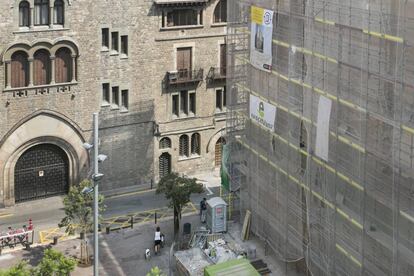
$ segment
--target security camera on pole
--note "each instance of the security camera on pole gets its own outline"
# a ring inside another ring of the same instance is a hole
[[[104,174],[99,173],[98,166],[99,162],[103,162],[107,159],[107,155],[99,154],[98,151],[98,145],[99,141],[98,136],[98,113],[93,113],[94,129],[94,140],[93,145],[87,144],[89,143],[84,143],[83,146],[85,149],[90,150],[93,146],[94,158],[94,172],[92,178],[94,184],[93,188],[94,194],[94,250],[94,276],[98,276],[99,261],[98,246],[99,245],[98,238],[98,233],[99,215],[98,213],[99,209],[98,204],[99,198],[98,200],[99,192],[98,185]],[[93,192],[90,190],[82,192],[86,193]]]

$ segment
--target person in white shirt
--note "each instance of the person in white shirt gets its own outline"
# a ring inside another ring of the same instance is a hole
[[[160,250],[161,240],[161,236],[160,227],[157,227],[156,230],[154,240],[154,249],[156,255]]]

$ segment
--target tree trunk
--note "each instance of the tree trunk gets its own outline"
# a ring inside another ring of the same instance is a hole
[[[181,214],[179,209],[175,206],[174,207],[174,241],[177,242],[178,242],[179,236],[180,220]]]

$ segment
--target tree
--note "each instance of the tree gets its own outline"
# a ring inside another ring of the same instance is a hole
[[[163,177],[158,184],[156,192],[157,194],[161,193],[165,194],[166,199],[170,200],[169,207],[172,207],[174,211],[174,240],[178,242],[178,237],[181,215],[182,208],[190,201],[190,195],[193,193],[203,193],[203,188],[202,184],[197,183],[195,178],[191,178],[181,177],[176,173],[172,173]]]
[[[65,215],[66,215],[59,224],[59,227],[66,227],[66,232],[73,235],[78,228],[81,234],[80,262],[86,265],[90,263],[89,253],[87,244],[85,240],[85,234],[92,231],[93,225],[93,192],[83,192],[83,191],[92,189],[93,185],[90,180],[83,180],[80,184],[71,186],[68,194],[63,199]],[[104,199],[103,195],[99,195],[98,201],[99,211],[100,214],[106,209],[103,203]]]
[[[154,266],[156,267],[151,268],[150,272],[145,275],[148,276],[166,276],[166,274],[164,274],[162,270],[157,267],[159,266]]]
[[[89,180],[85,179],[78,185],[74,185],[70,187],[69,193],[65,196],[63,200],[65,215],[66,215],[59,224],[59,227],[66,227],[66,232],[70,234],[74,234],[76,229],[80,229],[80,233],[87,233],[92,231],[93,225],[93,198],[94,196],[92,192],[87,193],[82,192],[85,188],[89,189],[93,188],[93,183]],[[103,205],[104,197],[103,195],[99,195],[98,202],[99,209],[99,213],[101,213],[105,210],[105,206]]]
[[[70,274],[74,269],[77,263],[75,259],[68,257],[64,256],[61,252],[51,249],[45,249],[44,256],[39,264],[35,270],[35,275],[41,276],[45,275],[56,276],[65,276]]]
[[[27,267],[27,263],[26,261],[22,261],[7,270],[0,270],[0,276],[28,276],[32,275],[32,270]]]

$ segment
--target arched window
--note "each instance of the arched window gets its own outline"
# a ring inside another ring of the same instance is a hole
[[[34,24],[37,25],[48,25],[49,23],[49,0],[35,0],[34,5]]]
[[[33,73],[34,80],[33,81],[34,85],[42,85],[49,84],[50,82],[50,55],[48,51],[41,49],[43,50],[38,50],[34,55],[33,68],[34,72]]]
[[[19,26],[22,27],[29,27],[30,25],[30,6],[29,2],[25,1],[21,1],[19,5]]]
[[[161,139],[159,143],[159,148],[162,149],[171,148],[171,142],[170,138],[166,137],[165,137]]]
[[[191,137],[191,154],[194,155],[200,155],[200,134],[198,133],[194,133]]]
[[[214,12],[214,23],[222,23],[227,22],[227,0],[220,0],[218,4],[216,6]]]
[[[19,52],[14,53],[11,58],[11,72],[7,72],[10,73],[11,79],[11,87],[24,87],[28,86],[29,80],[29,73],[28,56],[25,52],[21,51],[17,51]]]
[[[54,22],[52,23],[62,25],[64,24],[64,4],[63,0],[56,0],[54,3]]]
[[[64,47],[59,49],[56,53],[55,64],[55,79],[56,83],[61,83],[70,82],[72,79],[72,59],[70,50]]]
[[[189,139],[187,135],[181,135],[179,139],[179,156],[182,157],[188,157],[189,155]]]
[[[171,174],[171,155],[165,152],[159,156],[159,173],[160,179],[169,174],[170,172]]]

